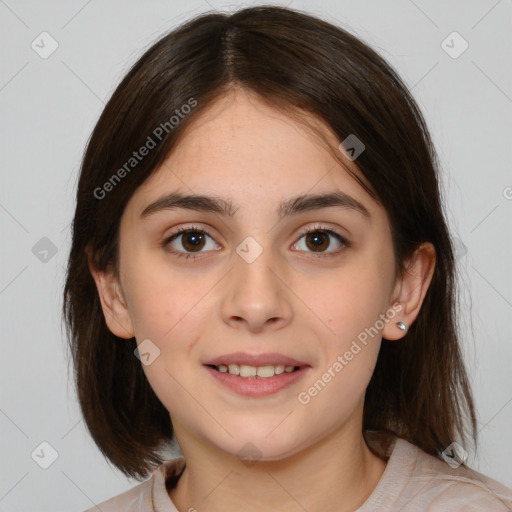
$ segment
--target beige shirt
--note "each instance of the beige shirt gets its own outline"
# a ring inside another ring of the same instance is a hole
[[[498,482],[464,466],[453,468],[445,462],[424,452],[419,448],[403,439],[395,437],[387,451],[387,466],[378,484],[367,500],[356,512],[487,512],[512,512],[512,491]],[[167,490],[174,487],[185,466],[185,461],[182,456],[165,462],[157,468],[149,479],[126,492],[85,511],[88,512],[179,512],[170,498]]]

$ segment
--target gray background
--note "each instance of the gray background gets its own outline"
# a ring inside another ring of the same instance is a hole
[[[80,511],[136,485],[109,466],[85,432],[69,375],[60,316],[62,284],[68,249],[76,179],[83,148],[105,102],[124,73],[153,39],[196,13],[211,9],[233,9],[245,5],[214,0],[160,1],[30,1],[0,0],[0,37],[2,48],[0,81],[1,157],[0,221],[2,242],[0,276],[1,339],[0,382],[0,511]],[[478,408],[481,448],[477,457],[472,453],[468,462],[480,471],[512,487],[510,434],[512,430],[511,319],[512,313],[512,181],[511,163],[512,63],[512,2],[508,0],[429,2],[425,0],[359,1],[296,1],[286,4],[326,17],[357,34],[391,62],[411,88],[426,117],[440,156],[450,227],[459,240],[458,260],[461,272],[464,345]],[[42,32],[46,31],[59,43],[56,51],[45,60],[31,46],[33,40],[47,51],[51,42]],[[470,46],[461,54],[464,42],[456,35],[444,40],[455,30]],[[39,467],[52,461],[52,448],[59,457],[46,469]]]

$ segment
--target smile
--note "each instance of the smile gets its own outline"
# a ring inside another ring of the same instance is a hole
[[[262,366],[252,366],[240,364],[221,365],[205,365],[203,366],[213,378],[215,383],[219,383],[223,389],[227,389],[239,395],[254,397],[263,397],[275,394],[294,384],[303,378],[311,369],[310,365],[300,366],[268,365]]]
[[[276,375],[280,375],[284,373],[291,373],[295,371],[300,367],[296,366],[274,365],[257,366],[259,367],[241,364],[236,364],[212,366],[222,373],[227,373],[245,378],[251,378],[262,379],[274,377]]]

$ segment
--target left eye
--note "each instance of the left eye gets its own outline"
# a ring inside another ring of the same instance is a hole
[[[169,247],[170,252],[179,257],[192,258],[197,258],[196,254],[218,249],[218,247],[211,236],[204,229],[194,228],[181,229],[163,241],[163,245]],[[350,246],[345,238],[338,233],[331,230],[318,227],[304,231],[296,243],[292,247],[308,252],[317,253],[316,255],[321,256],[324,254],[329,256],[338,252],[344,247]],[[328,251],[332,244],[331,239],[335,239],[335,249]],[[175,243],[181,245],[181,248],[176,247]],[[210,247],[208,247],[208,239],[210,239]],[[206,251],[201,250],[206,248]]]
[[[298,242],[293,247],[297,246],[301,251],[305,246],[306,250],[309,249],[314,253],[325,253],[329,255],[339,252],[340,248],[348,246],[348,242],[340,234],[329,229],[324,229],[319,227],[319,228],[310,229],[303,233]],[[327,252],[326,250],[331,247],[331,239],[334,238],[336,247],[332,250]],[[300,241],[304,239],[302,243]]]

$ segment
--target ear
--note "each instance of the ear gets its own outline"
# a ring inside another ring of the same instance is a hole
[[[122,294],[120,285],[113,271],[97,271],[89,258],[89,269],[96,285],[106,323],[110,331],[115,335],[121,338],[129,339],[135,336],[133,325],[126,302]]]
[[[383,338],[389,340],[397,340],[405,336],[408,329],[417,317],[430,284],[434,271],[436,259],[435,249],[432,243],[426,242],[421,244],[406,264],[406,269],[403,274],[396,282],[392,298],[393,309],[398,312],[391,322],[386,323],[382,333]],[[407,330],[402,330],[397,326],[397,322],[401,322],[405,324]],[[397,303],[402,307],[399,311],[397,307]]]

